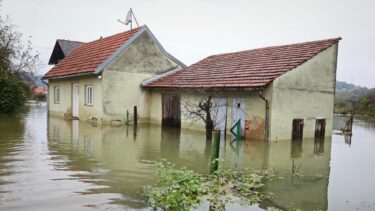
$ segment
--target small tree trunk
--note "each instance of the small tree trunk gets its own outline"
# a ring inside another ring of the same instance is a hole
[[[212,140],[212,135],[213,129],[213,127],[214,129],[212,120],[208,121],[207,120],[206,127],[206,140]]]
[[[213,121],[211,117],[211,96],[209,96],[207,101],[205,105],[205,109],[204,109],[206,113],[206,140],[212,140],[212,134],[214,127]]]

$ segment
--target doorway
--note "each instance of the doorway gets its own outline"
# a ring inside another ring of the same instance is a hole
[[[73,84],[72,89],[72,115],[73,119],[79,119],[79,84]]]
[[[303,138],[304,119],[293,119],[292,128],[292,140],[302,140]]]
[[[245,125],[246,113],[245,98],[233,98],[232,117],[232,127],[239,121],[240,121],[241,131],[241,135],[244,135]]]
[[[324,138],[325,134],[326,120],[327,119],[316,119],[315,130],[315,138]]]
[[[213,98],[212,101],[211,115],[214,123],[214,129],[217,130],[225,131],[226,129],[227,110],[227,98]]]
[[[174,95],[163,95],[162,100],[162,125],[168,127],[175,127],[180,128],[181,126],[181,107],[180,96]]]

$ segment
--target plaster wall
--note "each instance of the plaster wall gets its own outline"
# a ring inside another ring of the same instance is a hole
[[[110,122],[114,120],[126,121],[126,112],[129,111],[129,119],[133,120],[133,114],[134,106],[137,106],[138,118],[138,122],[148,122],[149,118],[151,101],[148,92],[141,89],[141,83],[145,80],[157,75],[179,67],[176,63],[171,60],[165,55],[163,53],[154,41],[146,32],[140,36],[113,61],[108,66],[103,72],[103,123]]]
[[[181,127],[184,128],[196,130],[205,130],[204,123],[201,119],[193,119],[189,113],[186,108],[187,105],[198,105],[200,100],[203,99],[209,95],[213,96],[213,98],[227,98],[227,128],[228,134],[230,128],[234,123],[232,119],[233,102],[233,98],[245,98],[245,110],[246,120],[251,120],[258,119],[256,120],[264,123],[265,117],[265,103],[259,96],[259,91],[242,91],[220,92],[211,93],[209,92],[181,92],[169,90],[155,90],[149,91],[150,97],[150,122],[154,123],[161,124],[162,120],[162,95],[179,95],[181,98]],[[263,93],[267,98],[271,98],[269,90]],[[258,129],[263,133],[264,129],[264,124]],[[258,125],[253,125],[254,127]]]
[[[304,138],[314,138],[316,119],[322,118],[326,119],[326,128],[325,135],[330,137],[332,132],[333,112],[335,88],[337,59],[338,45],[336,44],[323,51],[303,64],[279,77],[271,83],[273,85],[268,88],[272,93],[270,123],[271,121],[270,140],[290,139],[292,131],[292,123],[293,119],[300,118],[304,119]]]
[[[100,119],[102,111],[102,81],[97,78],[97,75],[92,77],[88,77],[65,79],[61,79],[49,80],[48,95],[49,110],[49,114],[52,115],[69,118],[71,117],[72,110],[72,84],[79,84],[79,116],[80,120],[86,120],[94,118]],[[86,105],[85,98],[85,86],[92,85],[93,87],[93,105]],[[54,91],[55,87],[60,87],[60,103],[54,103]]]

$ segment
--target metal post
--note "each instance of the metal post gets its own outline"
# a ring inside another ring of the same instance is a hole
[[[215,130],[213,131],[214,137],[213,148],[212,153],[210,169],[210,173],[213,173],[218,170],[219,165],[218,164],[219,153],[220,147],[220,130]]]
[[[137,125],[137,106],[134,106],[134,115],[133,113],[134,117],[134,125]]]
[[[239,119],[237,126],[237,140],[240,140],[241,138],[241,122]]]

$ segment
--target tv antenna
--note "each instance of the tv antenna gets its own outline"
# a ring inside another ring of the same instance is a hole
[[[136,24],[138,28],[139,26],[139,25],[135,16],[131,7],[128,13],[127,13],[125,21],[121,21],[119,18],[118,21],[119,22],[125,25],[131,24],[130,25],[130,29],[132,29],[133,19],[133,17]]]

